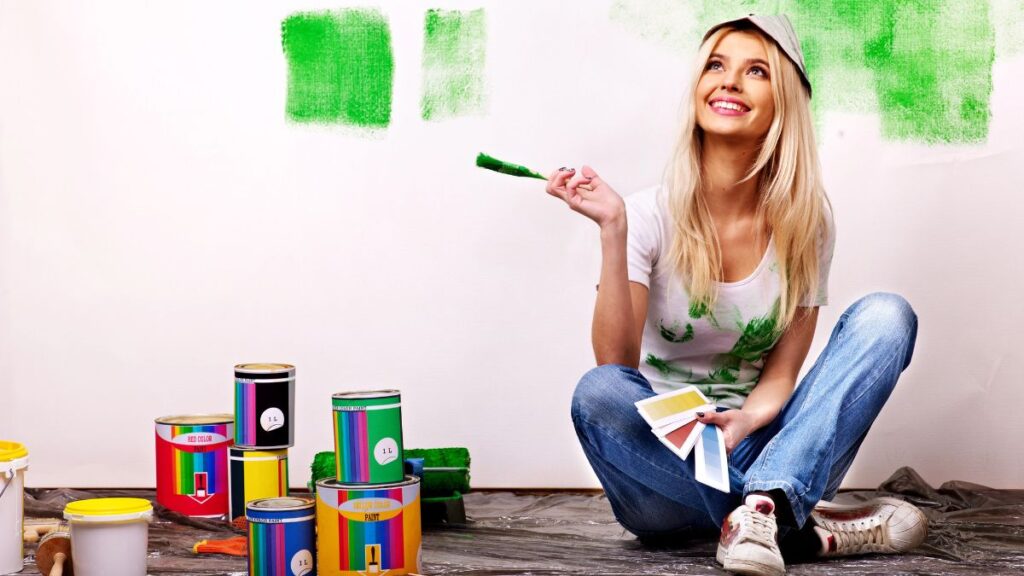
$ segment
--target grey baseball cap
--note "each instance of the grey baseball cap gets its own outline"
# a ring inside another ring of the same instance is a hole
[[[789,59],[795,64],[801,76],[802,81],[810,96],[811,86],[807,73],[799,40],[788,17],[784,14],[770,15],[761,15],[749,14],[748,16],[723,22],[715,25],[708,30],[704,37],[705,42],[716,30],[726,26],[753,26],[775,42]]]

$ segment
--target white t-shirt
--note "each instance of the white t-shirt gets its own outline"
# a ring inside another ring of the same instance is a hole
[[[625,198],[628,225],[627,256],[629,280],[647,286],[649,290],[648,311],[641,344],[640,370],[658,394],[693,384],[718,406],[740,408],[760,377],[766,355],[778,340],[776,325],[781,288],[775,249],[772,241],[756,269],[748,278],[735,282],[718,282],[718,295],[714,310],[702,310],[700,306],[692,306],[681,280],[675,275],[668,258],[673,232],[665,187],[656,187],[635,193]],[[800,305],[810,307],[827,305],[827,285],[835,234],[830,224],[827,235],[819,240],[819,288],[816,297],[807,299]]]

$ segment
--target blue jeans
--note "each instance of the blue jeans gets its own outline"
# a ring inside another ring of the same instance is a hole
[[[694,480],[694,455],[683,461],[658,441],[633,404],[654,395],[649,383],[636,369],[618,365],[599,366],[583,376],[572,399],[572,417],[581,445],[605,491],[617,520],[628,530],[643,539],[715,530],[748,492],[776,490],[784,491],[798,526],[802,526],[818,501],[833,499],[868,430],[911,360],[917,331],[917,316],[905,299],[895,294],[875,293],[858,300],[842,314],[825,349],[772,423],[746,437],[729,456],[731,493],[721,492]]]

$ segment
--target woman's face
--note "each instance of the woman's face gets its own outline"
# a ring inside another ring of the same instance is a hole
[[[698,83],[695,94],[696,112],[696,121],[706,134],[741,140],[759,141],[766,135],[773,119],[775,110],[771,87],[771,72],[764,43],[758,34],[745,31],[733,31],[721,38],[713,49]]]

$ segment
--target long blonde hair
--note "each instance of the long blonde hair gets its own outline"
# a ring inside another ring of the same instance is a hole
[[[775,114],[755,161],[743,181],[758,178],[759,196],[757,221],[768,224],[778,260],[781,288],[777,326],[780,333],[792,322],[802,301],[818,292],[819,241],[826,232],[831,213],[827,196],[824,191],[809,105],[809,95],[802,85],[799,72],[773,41],[758,33],[765,46],[772,75],[771,85]],[[702,170],[702,131],[696,122],[696,88],[713,48],[727,33],[744,28],[724,27],[711,35],[702,45],[698,53],[687,116],[668,174],[669,205],[675,232],[668,259],[688,292],[691,302],[713,311],[717,298],[717,281],[723,278],[721,249],[705,196],[706,179]]]

